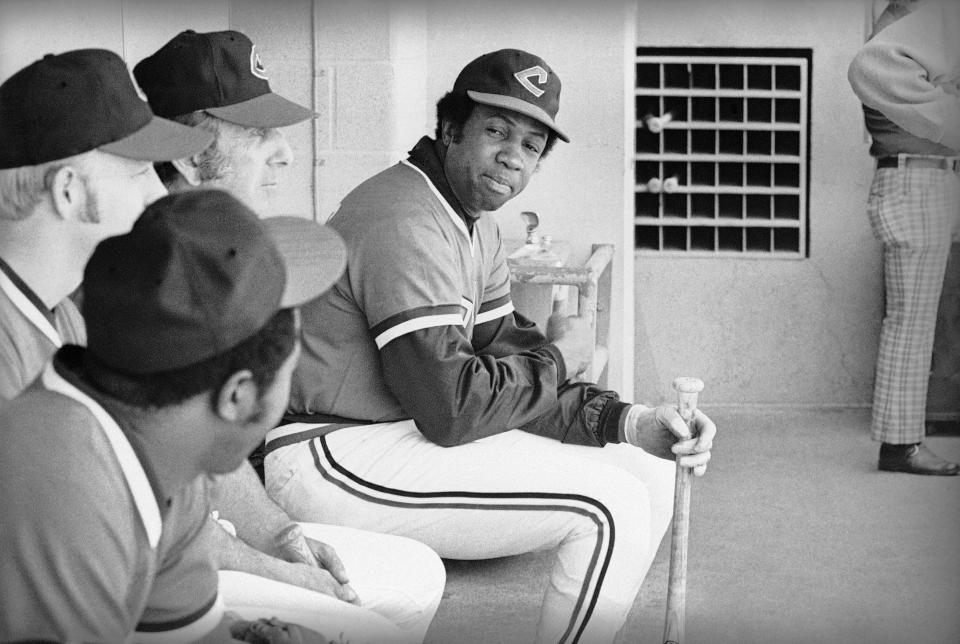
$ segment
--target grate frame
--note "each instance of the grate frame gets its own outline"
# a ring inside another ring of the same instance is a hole
[[[638,254],[693,256],[729,256],[786,259],[802,259],[809,256],[809,159],[812,50],[765,48],[641,48],[636,49],[634,119],[634,247]]]

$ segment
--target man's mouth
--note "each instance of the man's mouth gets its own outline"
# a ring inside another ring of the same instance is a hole
[[[508,180],[500,177],[484,174],[486,175],[482,175],[485,182],[490,189],[499,194],[506,195],[512,193],[512,187]]]

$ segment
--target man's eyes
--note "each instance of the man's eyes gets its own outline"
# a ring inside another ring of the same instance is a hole
[[[509,138],[510,134],[509,129],[501,126],[490,125],[485,127],[485,131],[492,136],[501,139]],[[535,141],[525,141],[521,144],[525,149],[534,154],[540,154],[543,145]]]

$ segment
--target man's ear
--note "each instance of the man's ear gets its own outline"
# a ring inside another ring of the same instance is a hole
[[[254,381],[252,371],[244,369],[234,373],[224,382],[215,398],[215,413],[225,421],[236,424],[244,424],[259,411],[259,388]]]
[[[198,156],[194,156],[172,160],[171,163],[188,184],[195,187],[201,185],[200,171],[199,167]]]
[[[452,122],[448,120],[443,120],[441,126],[442,142],[444,146],[448,146],[453,142],[456,137],[456,129]]]
[[[49,183],[52,202],[57,215],[62,219],[77,219],[85,213],[86,196],[86,185],[77,168],[71,165],[64,165],[55,170],[53,177]]]

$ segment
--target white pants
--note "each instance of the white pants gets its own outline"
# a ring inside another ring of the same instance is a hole
[[[426,546],[411,539],[338,526],[301,523],[306,536],[332,546],[342,560],[352,586],[360,598],[359,606],[320,593],[242,572],[219,571],[219,589],[227,610],[246,618],[275,617],[313,629],[334,641],[348,641],[352,644],[391,642],[418,644],[423,640],[441,599],[445,581],[445,570],[439,557]]]
[[[428,442],[410,421],[343,428],[324,436],[291,443],[290,428],[276,428],[269,436],[265,465],[267,493],[296,519],[317,520],[411,537],[429,545],[443,558],[484,559],[557,548],[537,627],[537,642],[611,642],[623,625],[671,517],[674,465],[627,445],[610,445],[602,449],[569,445],[515,430],[449,449]],[[271,440],[283,436],[282,446],[271,451]],[[628,469],[610,464],[614,460]]]

